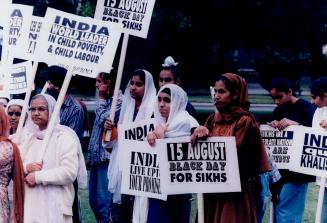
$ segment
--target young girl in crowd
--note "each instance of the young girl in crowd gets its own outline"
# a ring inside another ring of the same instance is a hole
[[[235,74],[229,73],[225,73],[217,78],[215,84],[215,95],[214,99],[216,108],[219,112],[210,116],[207,120],[204,126],[197,127],[190,138],[193,144],[197,139],[212,136],[235,136],[237,149],[242,192],[232,193],[210,194],[204,194],[204,206],[205,222],[210,223],[253,223],[257,222],[256,209],[255,204],[258,191],[258,179],[259,173],[266,172],[271,170],[261,137],[259,127],[253,115],[249,110],[248,91],[246,82],[243,78]]]
[[[310,87],[311,95],[312,99],[311,102],[317,106],[317,108],[314,114],[312,122],[312,127],[317,130],[321,132],[321,131],[326,133],[327,127],[327,79],[326,77],[322,77],[318,79],[317,79],[312,83]],[[323,223],[327,223],[327,190],[325,187],[325,194],[323,204],[322,217],[321,219]]]
[[[180,71],[178,66],[179,62],[175,62],[175,60],[170,56],[169,56],[165,58],[164,62],[161,66],[161,69],[159,75],[159,86],[160,88],[164,86],[166,84],[175,84],[179,86],[180,86],[181,82]],[[186,110],[187,112],[196,119],[198,115],[195,109],[191,103],[187,101]]]
[[[147,139],[150,145],[154,145],[157,139],[178,137],[183,136],[190,136],[191,129],[197,127],[198,125],[197,121],[186,111],[187,95],[183,89],[176,85],[172,84],[165,84],[159,91],[157,95],[157,101],[154,110],[154,116],[157,122],[157,125],[154,132],[148,134]],[[190,194],[184,194],[182,195],[172,195],[168,196],[167,201],[163,201],[155,199],[149,199],[149,204],[148,223],[188,223],[190,214]]]
[[[4,108],[0,105],[0,164],[0,182],[2,186],[0,188],[0,222],[10,222],[10,209],[8,195],[8,189],[9,181],[13,178],[13,186],[14,210],[12,210],[14,222],[23,222],[24,206],[24,178],[23,165],[20,157],[20,153],[16,145],[7,138],[9,134],[9,130],[10,126]]]
[[[153,114],[153,108],[156,98],[156,91],[152,75],[146,70],[139,69],[134,72],[125,90],[118,123],[121,124],[135,122],[150,119]],[[113,194],[112,219],[114,223],[120,222],[125,223],[131,222],[132,218],[133,203],[143,210],[138,209],[138,211],[133,213],[133,219],[137,222],[146,222],[146,216],[142,215],[144,208],[147,209],[147,198],[136,197],[134,202],[134,197],[127,195],[120,195],[121,173],[119,165],[120,159],[119,150],[124,148],[119,148],[117,141],[113,137],[113,141],[106,144],[112,144],[112,146],[106,145],[104,147],[113,147],[113,152],[109,166],[108,172],[109,184],[109,189]],[[113,130],[112,121],[108,119],[105,124],[105,129]]]

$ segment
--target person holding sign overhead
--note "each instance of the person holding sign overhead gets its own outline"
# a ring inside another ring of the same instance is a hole
[[[273,112],[272,121],[266,124],[278,129],[282,130],[291,125],[301,125],[311,127],[314,110],[314,106],[309,102],[295,96],[291,82],[287,79],[283,77],[277,77],[271,81],[270,94],[277,106]],[[304,210],[307,190],[308,186],[308,182],[312,182],[315,181],[315,177],[282,169],[284,170],[279,170],[282,177],[279,184],[279,189],[277,193],[279,199],[274,203],[275,207],[275,219],[277,223],[301,222]]]
[[[256,209],[255,204],[259,190],[259,174],[271,170],[262,140],[259,128],[254,116],[249,110],[249,105],[247,84],[243,78],[233,73],[225,73],[216,79],[214,90],[215,89],[214,102],[218,112],[210,116],[205,122],[205,126],[201,126],[195,129],[191,137],[191,141],[193,144],[199,139],[214,136],[235,136],[238,156],[240,175],[240,179],[242,192],[215,194],[204,194],[204,218],[206,223],[253,223],[257,222]]]
[[[167,84],[161,87],[157,95],[157,102],[155,103],[154,116],[157,122],[157,126],[153,132],[148,134],[147,139],[150,145],[154,145],[157,139],[181,137],[182,136],[190,136],[192,128],[199,127],[198,122],[186,111],[186,107],[188,99],[186,92],[181,88],[174,84]],[[190,215],[190,194],[184,194],[180,195],[169,195],[166,201],[154,199],[149,199],[149,204],[148,223],[188,223]]]
[[[150,119],[153,114],[153,107],[155,100],[156,91],[152,75],[147,70],[139,69],[134,71],[130,80],[125,90],[118,123],[121,124],[135,122]],[[112,161],[109,165],[108,175],[109,181],[109,189],[113,194],[112,219],[114,223],[118,222],[125,223],[131,222],[132,218],[138,222],[146,222],[146,217],[143,213],[147,213],[147,199],[143,197],[135,197],[128,195],[120,195],[121,176],[121,172],[119,164],[121,162],[121,158],[119,150],[124,148],[119,148],[116,138],[112,137],[111,141],[104,143],[113,144]],[[111,120],[108,118],[105,124],[105,129],[112,130],[114,127]]]
[[[311,102],[317,106],[317,108],[314,114],[312,122],[312,127],[317,130],[321,131],[326,132],[327,128],[327,78],[325,77],[321,77],[321,78],[314,80],[310,87],[311,95],[312,98]],[[327,223],[327,190],[325,186],[325,188],[322,212],[321,222],[326,223]],[[317,178],[320,179],[316,181],[318,181],[321,179]]]

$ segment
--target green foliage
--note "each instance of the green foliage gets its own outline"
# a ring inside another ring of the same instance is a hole
[[[87,17],[93,17],[95,12],[95,5],[94,3],[90,1],[87,1],[83,3],[82,4],[80,8],[80,13],[78,13],[82,16]]]

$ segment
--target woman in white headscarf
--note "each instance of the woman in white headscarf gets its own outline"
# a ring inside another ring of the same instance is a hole
[[[10,128],[10,135],[14,134],[16,133],[22,111],[24,104],[24,100],[18,99],[11,99],[7,105],[6,109],[5,109],[7,114],[9,118]],[[26,117],[27,119],[27,116]]]
[[[178,137],[185,136],[190,136],[192,128],[198,127],[199,125],[197,121],[186,111],[186,106],[188,99],[186,92],[181,88],[174,84],[165,84],[159,91],[157,95],[157,101],[154,110],[154,116],[158,124],[153,132],[148,134],[147,139],[150,145],[154,145],[157,139]],[[190,214],[190,194],[183,194],[181,195],[172,195],[168,196],[167,201],[165,201],[154,199],[149,199],[148,223],[188,223]]]
[[[72,207],[74,196],[73,182],[78,176],[79,185],[86,186],[86,181],[87,177],[84,160],[81,155],[81,147],[76,133],[68,127],[59,124],[60,120],[58,116],[47,147],[44,153],[41,150],[48,124],[53,112],[56,101],[52,96],[45,94],[40,94],[33,97],[30,104],[30,112],[24,133],[24,139],[20,146],[25,175],[25,183],[24,222],[45,222],[49,223],[60,222],[72,222]],[[43,160],[38,160],[39,156]]]
[[[146,70],[139,69],[134,71],[130,80],[125,90],[119,117],[119,124],[135,122],[150,119],[153,115],[153,106],[156,100],[156,91],[152,75]],[[111,142],[113,145],[113,150],[108,170],[109,190],[113,195],[112,219],[114,223],[119,222],[129,223],[133,218],[133,222],[146,222],[147,212],[147,199],[142,197],[134,197],[120,194],[121,176],[121,170],[119,165],[120,159],[120,155],[117,140]],[[113,127],[111,120],[107,120],[105,124],[105,129],[112,129]],[[134,205],[133,217],[132,218],[133,203]]]

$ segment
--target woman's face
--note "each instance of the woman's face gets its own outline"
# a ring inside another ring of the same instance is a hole
[[[170,108],[171,98],[169,94],[161,92],[158,97],[159,111],[162,117],[166,118],[167,119],[168,119],[170,111]]]
[[[16,105],[11,105],[8,109],[7,115],[8,113],[10,126],[13,130],[16,130],[18,126],[18,125],[22,110],[20,106]]]
[[[214,87],[215,92],[214,101],[215,101],[215,105],[218,110],[226,108],[230,106],[232,102],[237,96],[238,95],[232,95],[230,91],[227,89],[225,84],[224,81],[220,80],[215,83],[215,89]]]
[[[42,130],[46,129],[48,123],[49,117],[48,117],[49,115],[47,102],[44,98],[40,97],[31,101],[31,104],[30,109],[32,117],[32,121],[37,125],[39,126],[40,130]]]
[[[144,95],[145,89],[145,83],[141,80],[140,76],[136,75],[134,76],[133,76],[130,82],[130,93],[131,97],[138,101],[141,101]]]
[[[327,96],[325,95],[322,97],[313,95],[312,93],[311,96],[311,102],[317,106],[319,108],[326,106],[327,106]]]
[[[179,84],[177,83],[176,83],[175,79],[171,71],[172,70],[166,69],[164,69],[160,71],[159,78],[159,86],[160,88],[165,85],[168,84]]]

